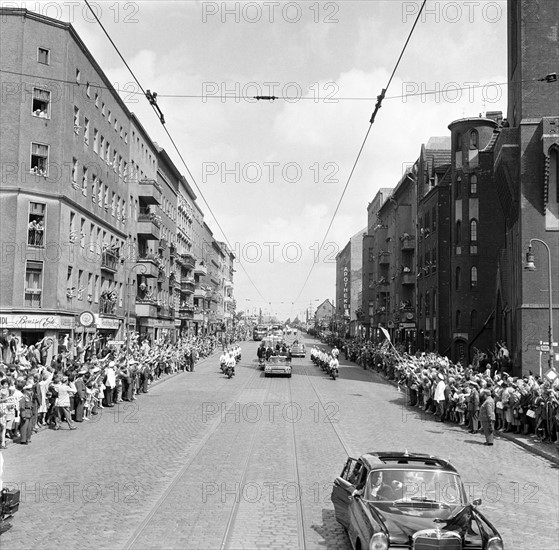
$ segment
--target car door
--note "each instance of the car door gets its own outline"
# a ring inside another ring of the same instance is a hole
[[[349,520],[348,509],[352,493],[355,489],[355,485],[352,483],[359,473],[364,467],[362,463],[357,459],[349,457],[340,476],[335,479],[331,499],[334,505],[336,520],[345,527],[347,528],[349,524]]]

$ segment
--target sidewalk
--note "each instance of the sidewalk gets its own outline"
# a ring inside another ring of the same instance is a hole
[[[526,435],[510,433],[496,432],[494,437],[498,439],[501,438],[506,439],[518,445],[528,451],[550,461],[559,466],[559,448],[557,443],[543,443],[534,435]],[[383,375],[374,371],[368,370],[378,375],[382,380],[391,384],[396,387],[398,387],[397,381],[389,380]],[[405,397],[406,393],[402,390],[402,395]]]

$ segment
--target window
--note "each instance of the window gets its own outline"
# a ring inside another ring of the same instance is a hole
[[[472,130],[470,133],[470,146],[469,148],[474,150],[479,148],[478,145],[479,139],[479,135],[477,130]]]
[[[473,266],[470,271],[470,287],[473,289],[477,288],[478,284],[478,276],[477,267]]]
[[[73,292],[76,288],[72,286],[73,284],[73,268],[72,266],[68,266],[67,275],[67,293],[72,293],[72,296],[68,296],[73,298]]]
[[[77,134],[79,134],[80,124],[80,112],[78,107],[74,105],[74,115],[73,119],[74,131]]]
[[[78,166],[78,162],[76,158],[73,158],[72,163],[71,176],[72,186],[76,188],[77,188],[77,178]]]
[[[101,104],[101,112],[102,116],[105,116],[105,104],[103,101]]]
[[[81,218],[80,227],[80,247],[83,248],[85,247],[85,219],[83,218]]]
[[[91,98],[91,87],[89,82],[87,82],[86,85],[86,96],[89,98]]]
[[[45,247],[45,240],[44,236],[45,232],[45,227],[46,205],[41,203],[30,202],[29,208],[28,225],[28,237],[27,244],[31,246],[40,247]]]
[[[82,183],[81,187],[83,196],[87,196],[88,176],[88,170],[86,166],[83,167],[82,178]]]
[[[99,155],[101,159],[104,159],[104,153],[105,149],[104,142],[104,138],[101,134],[100,140]]]
[[[457,133],[456,138],[456,148],[457,150],[461,150],[462,148],[462,135],[461,133]]]
[[[94,128],[93,135],[93,148],[94,152],[98,154],[99,152],[99,137],[98,130]]]
[[[39,47],[38,50],[38,56],[37,58],[38,62],[44,64],[49,65],[50,63],[50,50],[48,49]]]
[[[37,117],[50,119],[50,106],[51,96],[50,91],[43,90],[39,88],[33,88],[32,110],[32,114]]]
[[[461,312],[460,310],[456,310],[455,315],[455,328],[458,329],[460,328],[461,324]]]
[[[478,231],[478,224],[477,220],[473,219],[470,223],[470,254],[477,254],[478,250],[477,251]]]
[[[459,267],[457,267],[455,271],[455,290],[459,291],[461,286],[461,268]]]
[[[83,290],[84,290],[82,285],[84,284],[84,271],[80,269],[81,270],[78,270],[77,293],[77,299],[79,300],[83,300]]]
[[[91,199],[93,203],[95,203],[97,194],[97,190],[98,180],[96,175],[93,175],[93,177],[91,187]]]
[[[99,108],[99,95],[97,92],[95,95],[95,107],[98,108]]]
[[[118,122],[116,117],[115,116],[114,123],[114,130],[117,131],[118,131]]]
[[[112,114],[110,110],[108,110],[107,119],[110,124],[112,120]]]
[[[459,219],[457,222],[456,220],[455,231],[455,242],[458,247],[461,243],[461,222]]]
[[[456,180],[455,191],[455,197],[456,199],[460,199],[462,195],[462,180],[461,176],[458,176]]]
[[[112,166],[113,170],[116,172],[118,168],[118,157],[117,150],[115,149],[113,149]]]
[[[43,266],[42,262],[32,261],[27,261],[25,279],[25,288],[24,303],[25,307],[40,308],[42,307]]]
[[[95,304],[96,303],[98,303],[100,291],[100,277],[97,275],[95,275],[94,297]]]
[[[108,166],[109,164],[110,166],[110,144],[107,140],[106,142],[105,151],[105,160]]]
[[[76,229],[75,225],[76,221],[76,216],[75,212],[70,212],[69,234],[69,243],[72,244],[76,243],[77,237]]]
[[[428,290],[425,295],[425,313],[426,317],[430,316],[430,311],[431,311],[430,307],[431,303],[430,300],[430,294]]]
[[[87,292],[87,299],[90,303],[93,301],[94,287],[93,276],[90,272],[88,275]]]
[[[470,195],[477,195],[477,176],[474,174],[472,174],[470,178]]]
[[[88,118],[84,118],[84,143],[87,145],[89,145],[89,120]]]
[[[128,133],[126,132],[124,132],[124,139],[125,143],[128,143]]]
[[[477,312],[476,310],[472,310],[470,314],[470,325],[473,330],[477,325]]]
[[[30,172],[34,174],[46,177],[48,176],[48,166],[49,146],[47,145],[36,143],[31,143],[31,153]]]

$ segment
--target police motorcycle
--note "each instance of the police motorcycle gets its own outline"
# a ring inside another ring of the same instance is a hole
[[[230,351],[227,358],[225,362],[225,366],[224,373],[228,378],[230,378],[235,375],[235,367],[236,363],[234,351]]]
[[[337,380],[336,379],[339,375],[339,364],[336,358],[334,357],[330,360],[329,367],[329,374],[333,380]]]

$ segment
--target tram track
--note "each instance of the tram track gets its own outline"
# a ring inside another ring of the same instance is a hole
[[[221,415],[214,419],[211,425],[205,434],[192,451],[190,457],[187,461],[175,474],[168,484],[165,490],[152,507],[123,547],[126,550],[133,548],[136,543],[140,540],[157,513],[161,510],[163,506],[177,486],[180,481],[194,464],[204,451],[209,440],[216,434],[222,423]],[[255,369],[251,376],[247,379],[232,402],[234,407],[239,401],[239,397],[252,385],[260,378],[260,373],[258,369]]]

